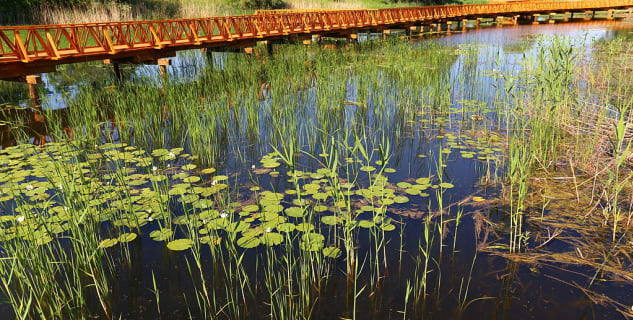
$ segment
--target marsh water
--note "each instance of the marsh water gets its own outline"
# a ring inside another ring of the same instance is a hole
[[[58,72],[44,75],[41,91],[44,120],[33,116],[23,87],[0,94],[0,103],[25,107],[6,111],[1,139],[7,158],[27,157],[28,151],[14,157],[11,145],[37,143],[42,150],[59,147],[60,136],[79,140],[90,134],[88,158],[98,150],[144,150],[167,179],[210,187],[225,181],[229,194],[207,203],[223,215],[270,233],[279,227],[265,212],[295,226],[307,223],[328,238],[315,250],[307,250],[305,242],[289,244],[301,231],[286,231],[285,245],[320,254],[322,246],[342,248],[343,234],[319,223],[323,216],[338,214],[324,194],[333,186],[326,180],[334,149],[338,149],[342,183],[353,181],[355,193],[350,199],[358,226],[353,230],[356,253],[355,285],[350,279],[346,253],[327,258],[327,272],[303,260],[309,270],[288,267],[287,272],[321,275],[328,279],[293,291],[310,301],[307,319],[455,319],[617,319],[633,304],[633,281],[601,271],[595,282],[596,267],[560,259],[522,259],[520,254],[508,254],[509,205],[502,201],[502,177],[506,174],[507,126],[499,117],[513,107],[507,104],[513,77],[525,72],[553,42],[563,41],[578,53],[578,60],[591,59],[595,44],[627,36],[633,31],[625,22],[598,22],[488,27],[394,44],[393,55],[374,57],[366,68],[337,62],[318,61],[317,72],[309,66],[299,71],[254,55],[247,71],[222,78],[234,92],[222,93],[214,88],[208,96],[203,87],[179,101],[177,94],[235,68],[243,63],[238,53],[213,53],[211,62],[199,51],[179,52],[168,68],[167,80],[162,81],[157,66],[128,66],[121,84],[112,79],[111,66],[92,63],[63,66]],[[156,218],[138,225],[103,219],[99,239],[117,238],[112,226],[138,234],[138,238],[98,250],[114,250],[114,271],[108,278],[107,302],[110,315],[104,314],[98,297],[87,289],[84,317],[134,319],[241,318],[276,318],[284,313],[271,313],[271,304],[287,301],[275,296],[268,266],[288,258],[289,248],[266,245],[263,238],[255,244],[238,240],[235,249],[221,248],[218,252],[201,249],[201,270],[220,308],[207,315],[199,306],[202,285],[191,277],[195,263],[189,250],[173,250],[148,234],[163,227]],[[556,231],[525,222],[525,250],[549,256],[578,250],[572,242],[546,236]],[[191,230],[174,221],[194,210],[203,227],[209,222],[201,216],[203,193],[191,193],[193,200],[169,191],[174,238],[189,238]],[[364,52],[354,52],[348,43],[331,42],[321,52],[297,46],[293,52],[303,55],[307,65],[323,52],[336,51],[338,55],[374,55],[374,49],[361,37]],[[430,45],[442,54],[428,58],[434,63],[408,64],[397,50],[428,50]],[[258,202],[264,189],[282,195],[279,209],[244,209]],[[287,212],[287,208],[305,206],[293,191],[303,189],[307,198],[324,205],[306,215]],[[4,201],[0,214],[14,216],[22,201],[39,202],[16,197]],[[229,286],[225,277],[243,278],[226,270],[233,267],[238,256],[249,286],[237,280]],[[386,185],[397,196],[375,202],[366,199]],[[201,237],[213,230],[218,241],[233,241],[223,226],[200,232]],[[258,71],[271,65],[283,81],[267,81]],[[15,317],[14,308],[7,301],[0,305],[0,319]],[[129,173],[151,174],[151,169],[131,165]],[[546,217],[556,208],[527,208]],[[153,182],[130,183],[129,190],[147,188]],[[373,210],[380,205],[388,207],[378,222]],[[78,111],[77,104],[90,104],[98,110],[90,116],[89,106]],[[286,59],[280,46],[272,59]],[[181,114],[164,117],[146,115],[159,112]],[[347,74],[347,78],[328,78],[327,67],[333,75]],[[131,95],[148,86],[148,96]],[[115,105],[129,94],[130,105]],[[422,297],[413,303],[415,290],[423,290]],[[294,160],[291,166],[282,155],[287,151]],[[182,115],[198,118],[196,127]],[[61,196],[48,199],[62,206]],[[47,180],[38,176],[19,182]],[[106,193],[87,194],[95,200]],[[252,293],[237,297],[226,292]],[[412,289],[423,280],[425,289]],[[54,157],[68,151],[49,151]],[[227,109],[221,114],[211,114],[219,108]],[[95,178],[105,184],[109,176]],[[158,102],[161,90],[169,92]],[[157,309],[156,287],[161,300]],[[130,250],[117,253],[121,245]],[[240,80],[253,86],[236,85]],[[94,123],[98,131],[86,129]],[[385,176],[388,182],[375,184]]]

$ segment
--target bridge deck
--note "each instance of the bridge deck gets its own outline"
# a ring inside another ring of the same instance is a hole
[[[137,61],[171,55],[176,51],[195,48],[224,47],[238,46],[262,40],[271,40],[292,35],[310,35],[314,34],[329,35],[361,29],[373,29],[378,30],[402,26],[439,22],[454,19],[469,19],[509,15],[529,15],[535,13],[570,12],[616,9],[633,7],[633,0],[586,0],[559,2],[515,2],[475,5],[462,5],[394,8],[388,9],[299,11],[264,11],[254,15],[216,17],[189,19],[50,25],[0,27],[0,79],[9,79],[40,72],[54,71],[56,65],[104,59],[133,59]]]

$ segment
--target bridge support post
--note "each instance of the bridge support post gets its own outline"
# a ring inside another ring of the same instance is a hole
[[[413,35],[417,30],[417,26],[410,26],[409,29],[409,38],[410,40],[413,39]]]
[[[467,26],[468,20],[466,19],[462,19],[461,22],[462,31],[465,32],[467,30]]]
[[[475,24],[475,28],[477,28],[475,29],[480,28],[481,18],[477,18]]]
[[[254,51],[252,47],[246,47],[242,49],[244,50],[243,51],[246,55],[246,57],[250,59],[252,56]]]
[[[496,26],[497,28],[502,27],[504,22],[505,18],[504,16],[498,16],[495,18]]]
[[[41,102],[37,89],[35,85],[41,84],[41,77],[38,75],[29,75],[24,78],[24,79],[28,86],[30,102],[30,106],[35,109],[39,109],[41,106]]]
[[[354,33],[348,36],[348,41],[352,44],[354,44],[358,42],[358,34]]]
[[[121,73],[120,70],[120,65],[117,63],[113,63],[112,66],[113,66],[113,70],[115,78],[116,81],[120,82],[122,79]]]
[[[518,15],[516,15],[512,17],[512,21],[513,25],[518,25],[518,20],[520,16]]]
[[[385,40],[387,39],[387,37],[391,32],[391,30],[387,29],[385,30],[383,30],[382,33],[382,39]]]
[[[167,66],[171,65],[171,60],[169,59],[158,59],[157,62],[157,64],[159,67],[161,78],[163,82],[164,85],[167,77]]]
[[[554,17],[554,13],[550,13],[548,17],[549,18],[548,23],[550,24],[554,24],[555,22]]]
[[[585,15],[584,20],[587,21],[591,20],[593,17],[593,11],[585,11]]]
[[[606,11],[608,12],[607,13],[606,20],[613,20],[613,11],[614,10],[610,9]]]
[[[442,26],[441,22],[436,25],[437,26],[437,30],[436,30],[439,34],[442,30]]]
[[[421,25],[420,27],[420,31],[418,35],[421,39],[424,35],[426,25],[425,27],[425,25]],[[430,25],[429,27],[429,32],[430,30]]]
[[[570,12],[564,12],[563,15],[563,22],[568,22],[571,17],[572,17],[572,13]]]
[[[207,65],[210,69],[213,69],[214,67],[214,60],[213,51],[208,49],[209,48],[204,48],[200,51],[204,53],[206,57],[206,61]]]
[[[533,18],[532,23],[533,25],[537,25],[539,24],[538,17],[539,19],[539,14],[533,14]]]
[[[452,23],[454,22],[450,21],[447,21],[446,23],[447,27],[447,31],[446,34],[449,35],[451,34]]]
[[[105,64],[111,64],[113,69],[114,79],[115,81],[119,83],[123,80],[122,77],[120,69],[120,64],[115,60],[110,59],[106,59],[102,61]]]

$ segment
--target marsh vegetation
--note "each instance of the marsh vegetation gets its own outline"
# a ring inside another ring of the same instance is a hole
[[[599,29],[600,39],[590,35],[514,37],[504,43],[429,39],[413,42],[397,37],[354,44],[286,45],[271,56],[258,46],[252,54],[183,52],[163,80],[151,66],[124,66],[122,82],[115,79],[108,65],[89,63],[64,66],[47,77],[40,95],[49,97],[40,111],[27,108],[22,86],[0,83],[2,146],[0,155],[0,313],[3,317],[61,319],[99,318],[106,319],[164,318],[389,319],[559,316],[596,318],[631,317],[632,166],[630,117],[632,82],[622,75],[632,68],[633,47],[625,29],[616,32]],[[492,30],[503,38],[505,30]]]

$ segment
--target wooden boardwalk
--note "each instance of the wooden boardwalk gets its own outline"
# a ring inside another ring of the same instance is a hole
[[[255,45],[259,41],[272,41],[286,38],[299,39],[309,39],[314,35],[340,37],[350,36],[360,31],[380,32],[390,29],[404,29],[417,26],[449,24],[455,21],[474,20],[484,18],[511,17],[516,20],[533,21],[538,14],[573,13],[587,13],[587,17],[595,11],[607,11],[610,16],[612,11],[633,8],[633,0],[588,0],[582,1],[548,2],[514,2],[479,5],[462,5],[396,8],[373,10],[283,10],[261,11],[254,15],[215,17],[190,19],[51,25],[0,27],[0,80],[25,81],[27,75],[55,71],[56,65],[97,60],[108,60],[115,63],[155,61],[160,58],[174,56],[176,51],[199,48],[211,48],[215,50],[244,48]]]

